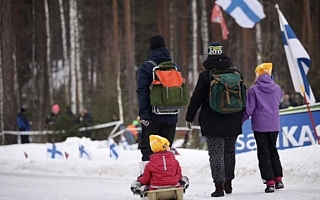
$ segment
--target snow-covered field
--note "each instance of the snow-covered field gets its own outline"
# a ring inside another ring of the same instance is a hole
[[[131,183],[139,174],[140,151],[133,145],[129,151],[119,147],[119,156],[117,160],[111,159],[108,141],[94,141],[84,138],[68,138],[65,142],[57,143],[56,147],[69,155],[67,159],[52,159],[47,156],[47,144],[23,144],[0,146],[0,199],[10,200],[17,199],[32,199],[36,200],[49,199],[105,199],[109,200],[116,199],[122,200],[131,199],[139,199],[139,196],[133,196],[129,188]],[[223,199],[265,200],[270,199],[320,199],[319,189],[320,185],[320,145],[314,145],[279,151],[284,171],[284,189],[270,194],[264,193],[264,186],[261,181],[257,163],[256,151],[236,155],[236,177],[233,182],[234,192],[230,195],[224,195]],[[207,151],[176,148],[180,155],[176,156],[180,163],[184,175],[189,176],[190,186],[184,196],[184,200],[211,199],[210,195],[214,188],[211,177]],[[81,144],[91,156],[91,160],[79,157],[79,148]],[[173,146],[179,146],[180,142],[178,140]]]

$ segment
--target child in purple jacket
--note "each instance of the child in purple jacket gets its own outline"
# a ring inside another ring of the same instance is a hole
[[[248,90],[246,102],[246,108],[243,114],[242,122],[243,122],[251,116],[251,124],[257,147],[257,155],[259,163],[259,169],[263,182],[266,186],[265,192],[270,193],[275,191],[275,189],[280,189],[284,188],[282,180],[283,172],[278,152],[276,146],[280,125],[279,106],[283,93],[279,85],[277,85],[271,77],[272,67],[272,63],[263,63],[255,69],[256,79],[253,85]]]

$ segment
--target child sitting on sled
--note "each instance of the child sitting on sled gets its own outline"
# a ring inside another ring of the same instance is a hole
[[[150,147],[154,153],[150,155],[150,160],[145,166],[143,174],[139,176],[137,180],[133,182],[131,186],[131,190],[134,194],[143,195],[145,191],[149,190],[164,189],[162,188],[182,187],[186,190],[190,182],[186,176],[182,176],[181,168],[179,162],[175,159],[175,155],[171,151],[169,145],[170,145],[169,141],[165,138],[157,135],[150,135],[149,138]]]

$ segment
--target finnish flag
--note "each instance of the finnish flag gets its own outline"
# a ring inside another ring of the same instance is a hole
[[[255,24],[259,22],[261,19],[265,18],[265,14],[263,10],[263,6],[261,4],[258,0],[217,0],[215,3],[219,5],[223,8],[223,10],[229,14],[234,18],[238,25],[244,28],[253,28]]]
[[[51,143],[47,143],[47,157],[53,159],[64,159],[64,156],[63,151],[59,149],[56,145],[57,144]]]
[[[308,81],[307,74],[309,70],[311,62],[308,54],[298,39],[277,5],[276,4],[276,8],[278,12],[280,27],[286,55],[290,73],[295,91],[299,93],[304,97],[305,94],[306,99],[310,105],[315,104],[316,100]]]
[[[84,159],[91,160],[92,158],[90,151],[89,153],[88,151],[83,145],[79,145],[79,157]]]
[[[119,156],[119,148],[117,144],[116,144],[112,138],[111,139],[110,137],[109,142],[110,158],[114,160],[117,160]]]
[[[123,147],[125,150],[129,150],[130,149],[130,145],[129,144],[124,136],[121,136],[121,140]]]

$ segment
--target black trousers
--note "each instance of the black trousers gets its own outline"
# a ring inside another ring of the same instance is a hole
[[[170,142],[170,146],[171,148],[174,139],[176,127],[176,124],[153,123],[151,121],[148,127],[144,127],[146,126],[142,125],[142,136],[141,141],[140,150],[142,154],[142,161],[149,161],[150,159],[150,155],[153,153],[149,144],[149,136],[152,135],[158,135],[166,138]]]
[[[29,135],[21,135],[21,141],[22,145],[24,143],[30,143],[29,139]]]
[[[276,144],[278,136],[278,131],[274,132],[260,132],[254,131],[254,136],[256,141],[257,147],[257,155],[259,163],[259,167],[260,173],[264,183],[269,180],[273,180],[277,177],[282,177],[283,175],[282,165],[281,164],[277,148],[276,149]]]

